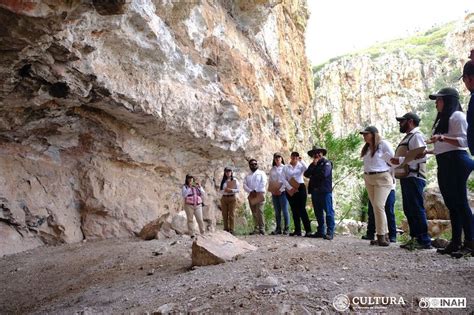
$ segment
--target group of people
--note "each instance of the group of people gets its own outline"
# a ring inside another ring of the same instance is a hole
[[[408,222],[411,238],[402,248],[431,249],[431,243],[423,200],[423,193],[426,183],[426,161],[428,155],[434,154],[438,165],[437,172],[439,188],[450,214],[452,230],[452,238],[446,248],[438,249],[439,253],[459,258],[474,253],[474,242],[473,238],[474,220],[467,198],[467,180],[474,167],[474,162],[467,152],[467,148],[474,155],[474,61],[470,60],[464,65],[462,79],[471,96],[466,117],[461,108],[458,90],[446,87],[428,97],[436,103],[437,115],[433,124],[431,137],[426,141],[419,127],[420,117],[412,112],[396,118],[399,124],[399,132],[406,134],[394,151],[389,142],[383,139],[375,126],[369,126],[360,132],[365,142],[361,152],[364,168],[364,180],[369,198],[369,224],[367,234],[362,238],[370,240],[372,245],[389,246],[390,242],[396,242],[396,228],[393,206],[395,198],[395,178],[400,180],[404,212]],[[268,190],[271,194],[277,228],[270,234],[278,235],[302,236],[302,222],[306,237],[333,239],[335,225],[332,201],[332,162],[326,158],[327,150],[316,146],[307,153],[312,159],[312,163],[308,165],[297,152],[291,152],[289,164],[285,164],[282,154],[278,153],[273,154],[272,167],[268,176],[259,168],[257,159],[248,160],[250,172],[244,179],[243,188],[247,193],[254,224],[253,234],[265,234],[265,223],[263,214],[264,194]],[[233,234],[236,197],[240,186],[231,168],[226,167],[220,184],[221,206],[225,230]],[[194,182],[192,176],[187,176],[182,191],[190,232],[195,214],[202,234],[202,187]],[[308,192],[310,194],[318,226],[316,232],[312,232],[306,206]],[[295,231],[289,232],[289,220],[288,203],[291,209]],[[304,177],[309,178],[309,186],[305,186]],[[427,144],[433,144],[433,149],[427,150]]]

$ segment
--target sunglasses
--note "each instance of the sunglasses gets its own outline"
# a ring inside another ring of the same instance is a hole
[[[255,166],[259,164],[256,163],[251,163],[248,165]]]

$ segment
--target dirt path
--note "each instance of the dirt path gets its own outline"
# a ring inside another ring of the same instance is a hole
[[[235,261],[215,266],[191,268],[191,239],[179,236],[163,241],[110,240],[36,249],[28,252],[0,258],[0,313],[92,314],[97,313],[141,313],[170,310],[186,312],[240,313],[280,313],[293,312],[297,314],[324,312],[336,312],[332,304],[336,295],[357,292],[368,295],[402,297],[406,306],[390,305],[383,312],[396,313],[420,312],[419,299],[423,297],[467,297],[467,308],[450,312],[462,314],[474,312],[473,258],[457,260],[437,254],[434,250],[409,252],[392,245],[388,248],[369,246],[367,242],[353,237],[336,237],[333,241],[277,236],[254,236],[240,237],[259,248]],[[436,312],[446,313],[446,308]]]

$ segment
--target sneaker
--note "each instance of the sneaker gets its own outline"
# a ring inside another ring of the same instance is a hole
[[[451,254],[451,253],[459,251],[461,248],[462,247],[458,244],[454,243],[451,241],[445,248],[441,248],[437,249],[437,253],[442,254]]]
[[[271,232],[270,234],[273,235],[278,235],[282,234],[282,233],[281,229],[276,229],[276,230]]]
[[[305,237],[312,237],[313,234],[310,232],[306,232],[304,236]]]
[[[473,257],[474,249],[474,241],[468,241],[464,243],[460,250],[452,252],[450,255],[453,257],[458,259],[464,257]]]
[[[289,235],[289,229],[287,228],[286,227],[282,233],[284,235]]]

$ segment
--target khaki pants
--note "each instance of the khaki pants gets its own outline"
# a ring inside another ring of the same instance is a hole
[[[202,214],[202,205],[198,205],[194,206],[194,205],[185,204],[184,207],[185,213],[186,213],[188,229],[190,235],[195,235],[194,226],[194,216],[195,216],[199,227],[200,233],[200,234],[204,234],[204,224]]]
[[[264,202],[263,202],[253,205],[249,205],[252,212],[254,224],[254,231],[258,231],[263,232],[265,231],[265,224],[263,214],[263,210]]]
[[[234,230],[234,215],[236,203],[236,197],[234,196],[223,196],[221,199],[221,207],[224,224],[224,230],[229,232],[233,232]]]
[[[368,193],[369,199],[373,207],[375,220],[376,230],[376,235],[384,235],[388,233],[387,218],[385,212],[385,205],[387,198],[390,193],[392,189],[393,182],[393,178],[389,172],[382,173],[369,175],[365,173],[364,177],[365,185]]]

